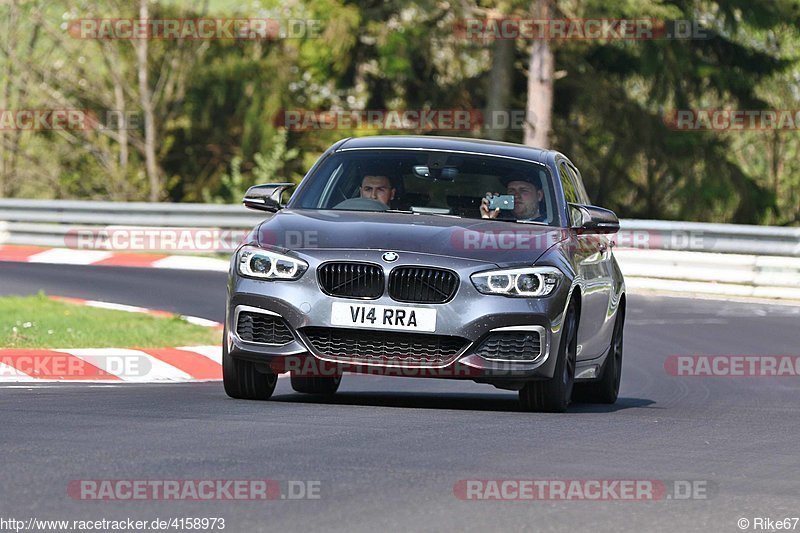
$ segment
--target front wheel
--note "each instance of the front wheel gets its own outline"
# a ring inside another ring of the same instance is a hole
[[[566,313],[561,339],[557,356],[557,360],[553,378],[542,381],[533,381],[526,383],[519,392],[519,400],[524,410],[538,412],[565,412],[570,404],[574,384],[577,353],[577,313],[574,306],[570,305]]]
[[[256,365],[249,361],[235,359],[229,354],[227,336],[227,329],[223,334],[223,383],[226,394],[232,398],[254,400],[268,400],[274,392],[278,377],[276,373],[263,373],[256,369]]]
[[[576,385],[576,400],[588,403],[613,404],[617,401],[621,381],[623,346],[624,310],[620,309],[616,319],[609,352],[604,363],[600,380],[587,383],[580,383]]]

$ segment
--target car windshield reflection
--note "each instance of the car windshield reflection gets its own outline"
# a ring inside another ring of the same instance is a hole
[[[292,199],[288,207],[298,209],[363,211],[456,217],[556,225],[554,188],[550,174],[544,165],[492,156],[441,151],[399,150],[354,150],[333,155],[308,178],[308,182]]]

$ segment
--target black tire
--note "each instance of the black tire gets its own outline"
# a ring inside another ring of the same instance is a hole
[[[329,377],[306,377],[297,375],[292,373],[290,379],[292,388],[299,393],[312,394],[317,395],[330,396],[335,394],[339,387],[341,382],[341,375]]]
[[[575,399],[584,403],[614,404],[618,397],[621,378],[622,366],[624,317],[624,309],[620,309],[616,319],[609,352],[603,367],[600,379],[592,382],[576,384]]]
[[[223,383],[226,394],[232,398],[252,400],[268,400],[274,392],[277,382],[278,374],[270,373],[263,373],[257,370],[254,363],[247,361],[235,359],[229,355],[227,343],[227,331],[223,332]]]
[[[560,342],[554,374],[552,379],[527,382],[519,392],[519,400],[524,411],[561,413],[566,411],[570,403],[574,384],[577,347],[577,311],[571,304],[566,313],[564,324],[564,330]]]

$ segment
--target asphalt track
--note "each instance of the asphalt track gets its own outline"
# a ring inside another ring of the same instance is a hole
[[[178,517],[225,517],[227,531],[665,531],[741,531],[736,521],[747,517],[752,532],[755,518],[800,517],[800,377],[673,377],[663,369],[669,355],[705,354],[800,355],[800,307],[632,295],[629,299],[621,398],[615,406],[574,405],[567,414],[532,414],[519,412],[515,394],[468,382],[347,375],[337,397],[329,403],[295,394],[283,379],[270,403],[228,400],[218,382],[169,385],[0,385],[0,444],[3,454],[0,470],[0,519],[164,519]],[[0,294],[31,294],[36,292],[160,308],[220,321],[223,316],[225,274],[122,268],[0,263]],[[320,481],[320,499],[256,501],[80,501],[68,496],[68,482],[82,479],[259,479]],[[709,487],[706,499],[643,501],[464,501],[454,495],[454,485],[464,479],[647,480],[693,480]]]

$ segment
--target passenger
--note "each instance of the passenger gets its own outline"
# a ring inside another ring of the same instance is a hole
[[[544,196],[540,181],[537,177],[516,175],[501,181],[507,188],[507,194],[514,196],[513,216],[517,220],[540,222],[546,221],[546,215],[542,212],[540,205]],[[502,210],[498,208],[490,212],[488,198],[482,198],[480,209],[482,218],[497,218]],[[491,192],[486,194],[491,197]],[[494,192],[494,196],[499,195]]]

